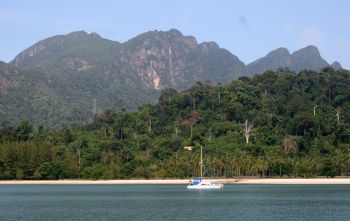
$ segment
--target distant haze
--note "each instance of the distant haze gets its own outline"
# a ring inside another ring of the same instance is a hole
[[[66,0],[58,1],[23,1],[17,0],[3,2],[0,11],[0,23],[3,31],[0,36],[0,60],[8,62],[14,58],[19,52],[40,40],[53,35],[79,30],[94,31],[107,38],[123,42],[140,33],[153,29],[167,30],[174,28],[181,30],[185,35],[195,35],[199,42],[208,41],[216,41],[221,47],[226,48],[239,57],[247,64],[265,55],[274,48],[285,47],[292,52],[308,45],[316,45],[328,63],[338,60],[346,68],[350,68],[350,16],[348,12],[350,2],[343,0],[333,1],[327,0],[319,2],[314,0],[306,1],[297,0],[277,1],[189,1],[182,0],[170,2],[158,0],[142,1],[96,1],[82,0],[70,1]]]

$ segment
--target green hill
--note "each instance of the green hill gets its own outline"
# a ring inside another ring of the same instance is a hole
[[[47,179],[70,178],[142,178],[189,177],[198,174],[199,145],[205,146],[205,176],[226,177],[245,175],[276,176],[325,176],[348,175],[350,166],[350,98],[350,72],[345,70],[337,70],[327,67],[320,72],[304,71],[297,74],[287,70],[270,71],[251,77],[243,77],[227,84],[214,86],[208,83],[199,82],[187,90],[181,92],[171,89],[163,90],[157,104],[141,106],[135,113],[106,111],[96,115],[90,124],[72,129],[52,131],[41,128],[34,132],[29,124],[25,122],[14,128],[1,128],[0,133],[0,178],[5,179]],[[183,150],[183,146],[195,146],[192,152]]]

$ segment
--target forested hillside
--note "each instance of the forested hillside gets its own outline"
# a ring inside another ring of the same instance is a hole
[[[118,110],[135,111],[139,105],[156,103],[162,89],[174,88],[180,91],[187,89],[197,81],[210,81],[214,84],[219,83],[225,84],[240,77],[263,73],[267,70],[276,70],[280,68],[288,68],[297,72],[304,69],[318,71],[329,64],[323,59],[315,46],[310,46],[291,53],[287,49],[281,48],[273,51],[264,57],[246,65],[236,56],[214,42],[204,42],[198,43],[195,37],[184,35],[175,28],[168,31],[149,31],[122,43],[106,39],[93,32],[80,31],[51,37],[38,42],[20,53],[8,64],[0,61],[0,124],[8,126],[18,125],[22,120],[27,120],[36,127],[40,124],[44,124],[52,129],[61,129],[65,125],[89,121],[96,112],[107,109]],[[336,69],[343,69],[338,62],[331,64]]]
[[[34,131],[28,123],[24,122],[17,127],[0,129],[0,179],[46,179],[79,178],[107,179],[114,178],[141,178],[190,177],[198,174],[199,146],[203,144],[205,153],[205,177],[230,177],[246,175],[273,176],[298,176],[307,177],[320,175],[325,176],[348,175],[350,166],[350,72],[345,70],[335,70],[329,67],[320,72],[304,71],[296,74],[288,70],[267,71],[263,74],[252,77],[243,77],[224,85],[213,85],[209,82],[198,82],[189,89],[179,93],[172,89],[163,90],[157,104],[141,106],[135,113],[105,111],[96,115],[92,123],[57,131],[47,130],[45,125]],[[183,146],[194,146],[193,152],[184,150]]]

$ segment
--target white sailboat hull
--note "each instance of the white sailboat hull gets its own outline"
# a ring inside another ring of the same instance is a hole
[[[216,184],[206,185],[202,185],[198,184],[200,185],[187,185],[187,189],[219,189],[223,188],[224,185],[222,184]]]

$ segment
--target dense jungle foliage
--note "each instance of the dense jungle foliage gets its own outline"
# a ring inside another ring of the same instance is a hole
[[[208,177],[265,176],[281,176],[300,177],[349,175],[350,161],[350,72],[345,70],[335,70],[329,67],[320,72],[304,71],[296,74],[286,69],[275,71],[268,71],[261,75],[241,78],[225,85],[213,85],[209,82],[198,82],[189,89],[180,93],[173,89],[166,89],[162,91],[158,104],[141,106],[138,111],[133,113],[107,110],[94,116],[92,122],[77,126],[70,126],[58,131],[45,129],[45,125],[35,128],[23,121],[18,127],[1,127],[0,132],[0,179],[55,179],[74,178],[97,179],[158,178],[185,178],[199,175],[199,158],[200,144],[204,149],[204,175]],[[194,146],[193,151],[185,151],[184,146]]]

